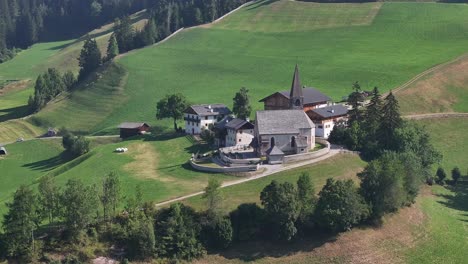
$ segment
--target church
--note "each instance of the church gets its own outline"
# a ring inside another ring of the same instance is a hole
[[[296,65],[291,87],[290,92],[277,92],[261,100],[265,105],[265,111],[256,111],[254,145],[259,156],[263,157],[267,157],[270,164],[281,163],[284,155],[290,155],[307,153],[315,147],[315,125],[305,112],[305,107],[312,109],[323,105],[326,106],[331,99],[314,89],[310,88],[306,91],[307,97],[304,96],[303,89],[300,83],[298,66]]]

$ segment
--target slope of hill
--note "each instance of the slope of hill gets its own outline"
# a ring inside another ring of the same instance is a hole
[[[337,5],[292,2],[288,3],[265,1],[245,8],[213,26],[187,30],[158,46],[146,48],[122,57],[119,61],[129,70],[129,79],[125,90],[130,100],[110,116],[106,122],[107,126],[115,125],[122,120],[152,120],[154,116],[154,104],[167,93],[181,92],[194,103],[225,103],[231,106],[233,94],[242,86],[249,87],[254,109],[262,108],[257,101],[274,91],[285,89],[290,85],[291,74],[295,63],[299,63],[303,84],[314,86],[336,99],[349,94],[351,82],[359,79],[364,89],[370,89],[377,84],[384,92],[397,86],[433,65],[446,61],[466,51],[468,43],[468,7],[464,5],[455,5],[428,3],[384,3],[369,25],[356,25],[316,28],[329,21],[335,26],[340,17],[346,18],[357,12],[352,6],[357,5],[371,18],[381,3]],[[269,32],[270,27],[264,26],[270,19],[259,19],[254,26],[257,30],[253,31],[235,29],[240,25],[233,22],[233,29],[224,23],[237,20],[237,16],[254,16],[263,11],[273,17],[280,17],[288,24],[300,23],[305,12],[311,17],[326,20],[312,24],[309,30],[299,27],[300,31],[280,32]],[[282,7],[280,12],[266,12],[276,5]],[[303,12],[296,12],[295,5],[301,5]],[[336,14],[333,19],[322,14]],[[331,12],[331,6],[338,11]],[[349,12],[349,16],[342,15]]]
[[[468,54],[451,63],[443,66],[423,76],[411,85],[395,93],[398,99],[403,113],[412,114],[446,112],[468,112]]]
[[[17,110],[22,109],[26,106],[29,95],[33,93],[34,81],[38,75],[42,73],[49,68],[57,68],[62,73],[69,70],[77,74],[79,69],[77,57],[78,58],[86,36],[77,39],[64,41],[35,44],[30,48],[21,52],[13,59],[4,63],[0,64],[0,82],[8,80],[30,80],[30,82],[22,83],[21,87],[17,87],[13,89],[4,88],[0,90],[0,122],[6,120],[5,114],[13,117],[22,116]],[[102,54],[105,54],[108,40],[112,32],[112,28],[113,24],[107,24],[86,34],[96,39]],[[132,15],[131,19],[136,29],[141,29],[146,22],[147,14],[145,10]],[[15,86],[15,83],[10,84]]]

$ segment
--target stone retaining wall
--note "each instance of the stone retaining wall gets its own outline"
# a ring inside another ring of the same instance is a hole
[[[290,155],[286,156],[282,159],[284,164],[303,161],[318,158],[328,154],[330,151],[330,144],[329,142],[325,140],[320,138],[316,138],[316,143],[320,143],[321,144],[326,145],[326,147],[317,151],[302,154]]]
[[[195,163],[193,160],[188,161],[192,167],[196,170],[207,172],[218,173],[237,173],[254,171],[258,170],[259,166],[260,165],[245,166],[225,167],[210,167]]]

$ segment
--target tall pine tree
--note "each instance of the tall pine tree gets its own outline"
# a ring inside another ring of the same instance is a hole
[[[109,61],[116,57],[119,53],[119,49],[116,37],[115,38],[115,34],[112,34],[108,42],[107,52],[106,57],[106,61]]]
[[[5,230],[7,255],[11,257],[17,257],[24,258],[19,262],[25,261],[24,263],[29,262],[25,258],[31,254],[34,250],[34,233],[37,228],[37,224],[39,220],[37,210],[36,197],[31,189],[25,186],[21,186],[15,193],[12,202],[6,204],[8,209],[7,215],[4,215],[3,226],[4,232]]]
[[[391,90],[390,92],[384,101],[384,104],[382,108],[382,119],[380,124],[379,133],[379,140],[383,149],[392,150],[397,146],[395,137],[395,133],[398,128],[402,127],[403,123],[399,110],[399,106],[397,100]]]
[[[88,38],[85,42],[80,54],[79,61],[80,70],[79,79],[81,80],[94,71],[100,66],[101,62],[101,53],[98,47],[96,40]]]

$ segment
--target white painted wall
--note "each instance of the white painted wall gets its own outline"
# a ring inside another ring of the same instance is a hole
[[[333,120],[325,120],[320,123],[315,124],[316,126],[316,137],[322,137],[326,139],[330,136],[330,134],[334,127],[335,123]]]
[[[216,115],[210,116],[205,116],[201,117],[197,115],[191,114],[187,114],[188,113],[184,114],[185,119],[186,118],[196,119],[196,118],[200,119],[200,122],[194,122],[190,120],[186,120],[185,123],[185,133],[188,134],[200,134],[202,130],[202,128],[204,128],[208,129],[210,124],[213,124],[217,122],[217,117]]]
[[[254,137],[254,130],[252,129],[242,130],[242,129],[235,131],[237,130],[231,129],[227,129],[226,142],[226,147],[236,146],[239,145],[249,145],[252,141]]]

